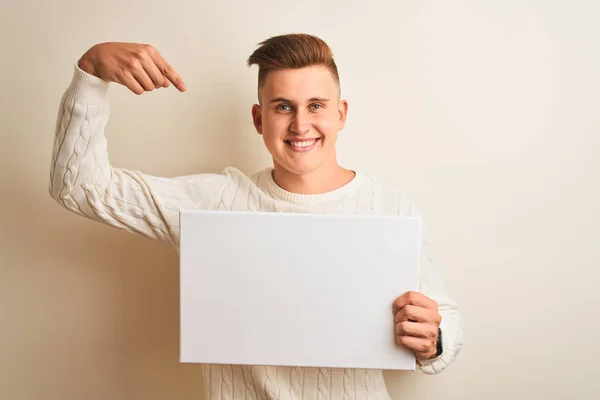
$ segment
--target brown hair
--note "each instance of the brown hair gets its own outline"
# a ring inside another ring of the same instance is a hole
[[[270,71],[281,69],[296,69],[316,65],[324,66],[328,68],[339,87],[339,76],[336,64],[333,58],[333,54],[326,42],[315,36],[307,34],[287,34],[272,37],[260,43],[260,47],[254,51],[247,61],[248,67],[255,64],[259,66],[258,81],[258,86],[259,90],[263,86],[267,76]]]

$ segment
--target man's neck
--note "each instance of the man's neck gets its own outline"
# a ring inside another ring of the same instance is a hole
[[[308,174],[294,174],[277,165],[276,164],[273,173],[273,179],[277,185],[289,192],[299,194],[317,194],[326,193],[337,189],[349,183],[354,177],[355,173],[336,164],[336,165],[329,168],[320,168]]]

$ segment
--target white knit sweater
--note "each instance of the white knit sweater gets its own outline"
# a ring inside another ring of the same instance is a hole
[[[179,249],[179,209],[204,209],[377,215],[378,214],[421,216],[415,204],[403,193],[358,172],[353,180],[342,188],[323,194],[304,195],[287,192],[274,183],[270,168],[248,176],[234,168],[228,168],[219,174],[206,173],[172,178],[150,176],[137,171],[116,168],[110,165],[104,129],[109,118],[108,83],[85,73],[75,65],[73,78],[60,103],[50,173],[50,194],[60,205],[81,216],[122,229],[166,242]],[[207,399],[389,399],[382,372],[377,370],[224,365],[204,365]],[[440,357],[420,363],[418,369],[427,374],[439,373],[452,363],[460,351],[463,334],[461,317],[454,302],[450,299],[440,272],[432,259],[425,229],[423,233],[419,291],[438,302],[441,315],[444,349]]]

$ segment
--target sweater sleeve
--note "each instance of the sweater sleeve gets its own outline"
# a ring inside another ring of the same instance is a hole
[[[421,212],[413,202],[412,208],[414,215],[420,217],[422,222],[421,256],[421,264],[419,280],[419,284],[420,292],[438,303],[438,311],[442,318],[440,326],[442,334],[443,351],[441,355],[435,358],[418,362],[419,368],[423,373],[430,375],[440,373],[453,363],[460,352],[463,344],[463,320],[458,308],[457,302],[451,299],[443,278],[441,270],[436,263],[434,259],[427,226]]]
[[[149,176],[138,171],[112,167],[109,161],[105,131],[109,116],[109,105],[107,95],[108,83],[81,70],[75,64],[73,79],[61,99],[56,125],[50,170],[49,191],[53,199],[63,207],[80,216],[153,239],[157,239],[177,246],[179,242],[179,210],[183,208],[204,209],[212,206],[230,179],[227,174],[201,174],[168,178]]]

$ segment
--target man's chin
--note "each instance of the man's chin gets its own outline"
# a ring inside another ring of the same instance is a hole
[[[295,163],[286,163],[276,164],[275,167],[276,173],[279,173],[287,175],[292,175],[299,176],[308,175],[313,173],[318,169],[318,165],[302,164]]]

